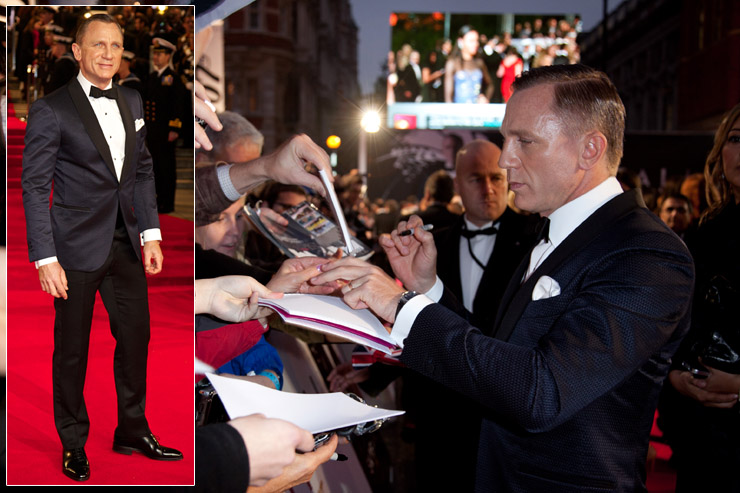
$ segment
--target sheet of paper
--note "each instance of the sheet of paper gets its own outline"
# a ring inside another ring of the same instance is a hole
[[[329,203],[331,208],[334,213],[346,245],[347,253],[351,254],[354,248],[344,214],[333,186],[329,180],[328,176],[324,170],[320,168],[319,173],[320,177],[328,193]]]
[[[313,433],[336,430],[357,424],[404,414],[402,410],[390,410],[372,407],[356,401],[343,393],[311,394],[301,394],[277,391],[252,382],[211,374],[207,374],[231,419],[260,412],[269,418],[278,418],[292,423]]]

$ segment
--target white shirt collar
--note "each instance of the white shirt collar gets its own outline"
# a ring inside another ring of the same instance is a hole
[[[464,217],[465,225],[468,230],[471,231],[476,231],[482,229],[487,228],[493,225],[494,221],[489,222],[485,224],[482,226],[478,226],[469,221],[465,215]]]
[[[77,79],[81,86],[85,95],[89,97],[90,88],[94,85],[83,76],[82,71],[79,71]],[[112,79],[104,89],[105,90],[112,88]]]
[[[606,179],[600,184],[584,194],[558,208],[548,216],[550,220],[549,235],[550,242],[556,247],[583,222],[600,207],[610,200],[623,192],[622,188],[617,179],[613,176]]]

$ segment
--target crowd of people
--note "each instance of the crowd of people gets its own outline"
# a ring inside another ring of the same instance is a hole
[[[383,364],[338,367],[327,377],[331,390],[343,390],[359,382],[373,388],[401,376],[409,412],[417,424],[416,449],[417,480],[435,487],[529,491],[551,488],[554,481],[564,487],[598,485],[622,491],[644,490],[649,433],[659,396],[665,434],[674,451],[680,489],[695,491],[698,483],[730,491],[738,486],[730,465],[738,459],[738,377],[736,307],[729,301],[719,311],[706,300],[737,299],[737,205],[740,201],[740,105],[721,124],[703,174],[708,206],[699,201],[702,184],[694,175],[667,187],[646,206],[640,182],[620,168],[625,112],[614,87],[603,74],[575,64],[535,68],[516,79],[503,126],[504,148],[478,139],[457,152],[454,179],[444,169],[429,176],[421,199],[370,201],[363,197],[363,179],[355,173],[335,178],[334,185],[354,234],[377,249],[369,263],[352,257],[271,268],[262,283],[272,283],[281,270],[294,276],[290,291],[301,292],[336,289],[351,308],[368,307],[380,318],[392,324],[391,336],[402,349],[403,370]],[[220,244],[232,262],[245,237],[239,211],[244,200],[264,199],[266,209],[315,199],[318,208],[325,191],[303,167],[306,161],[326,170],[326,155],[305,136],[298,136],[268,156],[232,166],[206,164],[196,169],[196,210],[204,226],[223,222],[218,238],[202,234],[201,249]],[[464,431],[446,438],[459,460],[436,453],[438,419],[462,411],[467,418]],[[268,177],[288,185],[285,195],[258,191]],[[256,250],[241,263],[243,275],[257,276]],[[692,451],[714,447],[698,471],[692,464]],[[558,163],[566,160],[578,163],[566,173]],[[687,415],[702,420],[695,426],[686,426]],[[200,136],[200,146],[211,147],[207,134]],[[428,222],[436,226],[431,233],[419,227]],[[253,288],[264,296],[275,291]],[[576,97],[580,111],[571,112]],[[398,234],[413,227],[410,237]]]
[[[472,25],[465,25],[458,30],[456,39],[439,39],[434,47],[424,49],[405,43],[397,52],[389,51],[387,63],[387,103],[408,102],[506,103],[511,95],[511,86],[515,78],[527,69],[550,65],[579,63],[580,57],[577,36],[580,31],[581,21],[577,16],[572,24],[564,19],[549,18],[545,24],[541,18],[515,24],[513,33],[493,34],[481,32]]]
[[[106,8],[124,30],[124,51],[118,72],[114,78],[114,82],[137,90],[145,104],[145,119],[147,127],[147,141],[154,160],[156,180],[158,211],[162,213],[173,212],[176,186],[176,145],[180,142],[189,148],[192,137],[191,127],[186,124],[192,111],[192,93],[194,70],[194,17],[192,8],[171,7],[164,11],[144,7],[122,6]],[[15,75],[19,81],[22,94],[26,95],[29,103],[64,86],[77,75],[80,61],[74,53],[77,27],[88,11],[87,7],[61,6],[19,7],[13,30],[15,37]]]

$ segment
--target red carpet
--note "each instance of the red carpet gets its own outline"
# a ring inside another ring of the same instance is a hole
[[[154,461],[137,454],[126,456],[111,451],[113,435],[116,424],[116,399],[112,369],[114,342],[102,302],[96,304],[90,344],[90,353],[85,392],[91,426],[86,450],[91,466],[91,479],[83,484],[100,485],[174,485],[193,484],[194,466],[193,316],[193,223],[161,214],[162,245],[164,260],[162,273],[149,279],[149,295],[152,326],[148,369],[147,416],[151,428],[163,444],[182,450],[185,459],[177,462]],[[53,306],[51,297],[41,291],[36,270],[28,260],[20,184],[24,123],[15,118],[12,105],[8,107],[8,153],[7,244],[8,248],[7,395],[7,481],[9,485],[81,484],[67,478],[61,471],[61,447],[53,421],[51,367],[53,347]]]

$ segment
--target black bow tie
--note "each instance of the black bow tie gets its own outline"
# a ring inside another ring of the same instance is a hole
[[[469,239],[474,237],[478,235],[492,235],[496,234],[498,230],[495,226],[490,226],[490,227],[477,230],[473,230],[463,229],[461,232],[462,237]]]
[[[94,86],[91,86],[89,96],[95,98],[105,97],[107,98],[116,100],[118,96],[117,90],[113,87],[106,90],[102,90]]]
[[[536,246],[540,241],[544,239],[545,243],[549,242],[549,232],[550,222],[549,218],[545,217],[541,217],[537,225],[535,230],[537,233],[537,237],[535,243]]]

